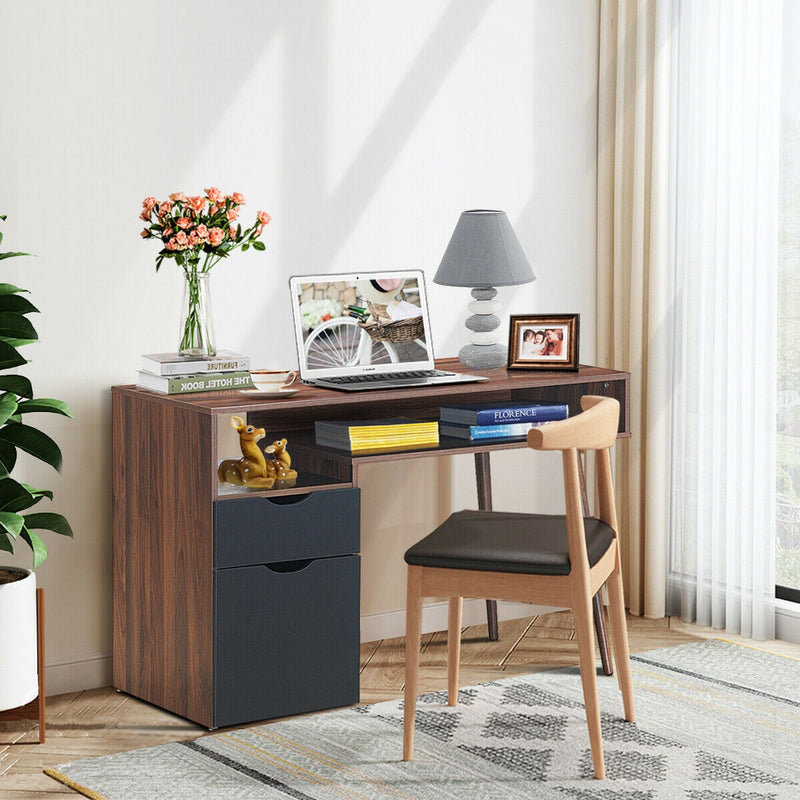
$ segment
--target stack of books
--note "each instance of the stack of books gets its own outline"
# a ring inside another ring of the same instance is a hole
[[[400,418],[398,419],[350,421],[331,421],[315,422],[316,444],[323,446],[346,450],[353,453],[362,453],[372,451],[383,451],[422,448],[438,444],[439,438],[437,421],[424,421]]]
[[[253,384],[249,370],[250,360],[248,356],[229,351],[218,351],[214,357],[188,357],[173,353],[152,354],[142,356],[141,369],[138,373],[137,386],[165,394],[177,394],[253,388]]]
[[[490,404],[469,404],[467,405],[445,406],[440,407],[439,435],[471,440],[525,438],[530,429],[549,422],[566,419],[570,413],[567,404],[512,404],[499,406]]]

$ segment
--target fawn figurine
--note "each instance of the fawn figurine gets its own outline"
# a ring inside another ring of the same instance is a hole
[[[291,459],[290,455],[286,449],[287,443],[287,439],[283,438],[274,442],[269,447],[265,448],[265,452],[274,454],[274,460],[266,460],[266,474],[273,476],[278,482],[292,480],[296,478],[297,474],[296,470],[291,469]]]

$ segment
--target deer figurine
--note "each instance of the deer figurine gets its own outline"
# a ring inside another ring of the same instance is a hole
[[[266,460],[266,474],[273,476],[275,480],[279,481],[290,480],[296,478],[297,474],[296,470],[291,469],[291,459],[290,455],[286,449],[287,443],[287,439],[283,438],[274,442],[269,447],[265,448],[265,452],[274,454],[274,460]]]
[[[276,479],[276,471],[274,467],[268,471],[267,461],[257,442],[265,437],[265,432],[263,428],[257,428],[244,422],[241,417],[231,416],[231,426],[238,432],[242,458],[222,460],[218,468],[218,476],[220,481],[254,488],[269,489],[273,487]],[[267,449],[271,452],[275,452],[274,445]]]

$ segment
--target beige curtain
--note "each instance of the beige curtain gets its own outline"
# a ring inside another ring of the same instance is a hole
[[[668,222],[671,0],[601,0],[598,108],[597,331],[598,364],[631,372],[630,413],[632,438],[617,445],[616,479],[627,603],[632,613],[657,618],[665,615],[668,521],[669,332]]]

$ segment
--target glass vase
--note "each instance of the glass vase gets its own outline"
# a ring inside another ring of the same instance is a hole
[[[186,269],[180,330],[181,334],[179,349],[180,355],[200,357],[213,356],[216,352],[210,299],[209,274]]]

